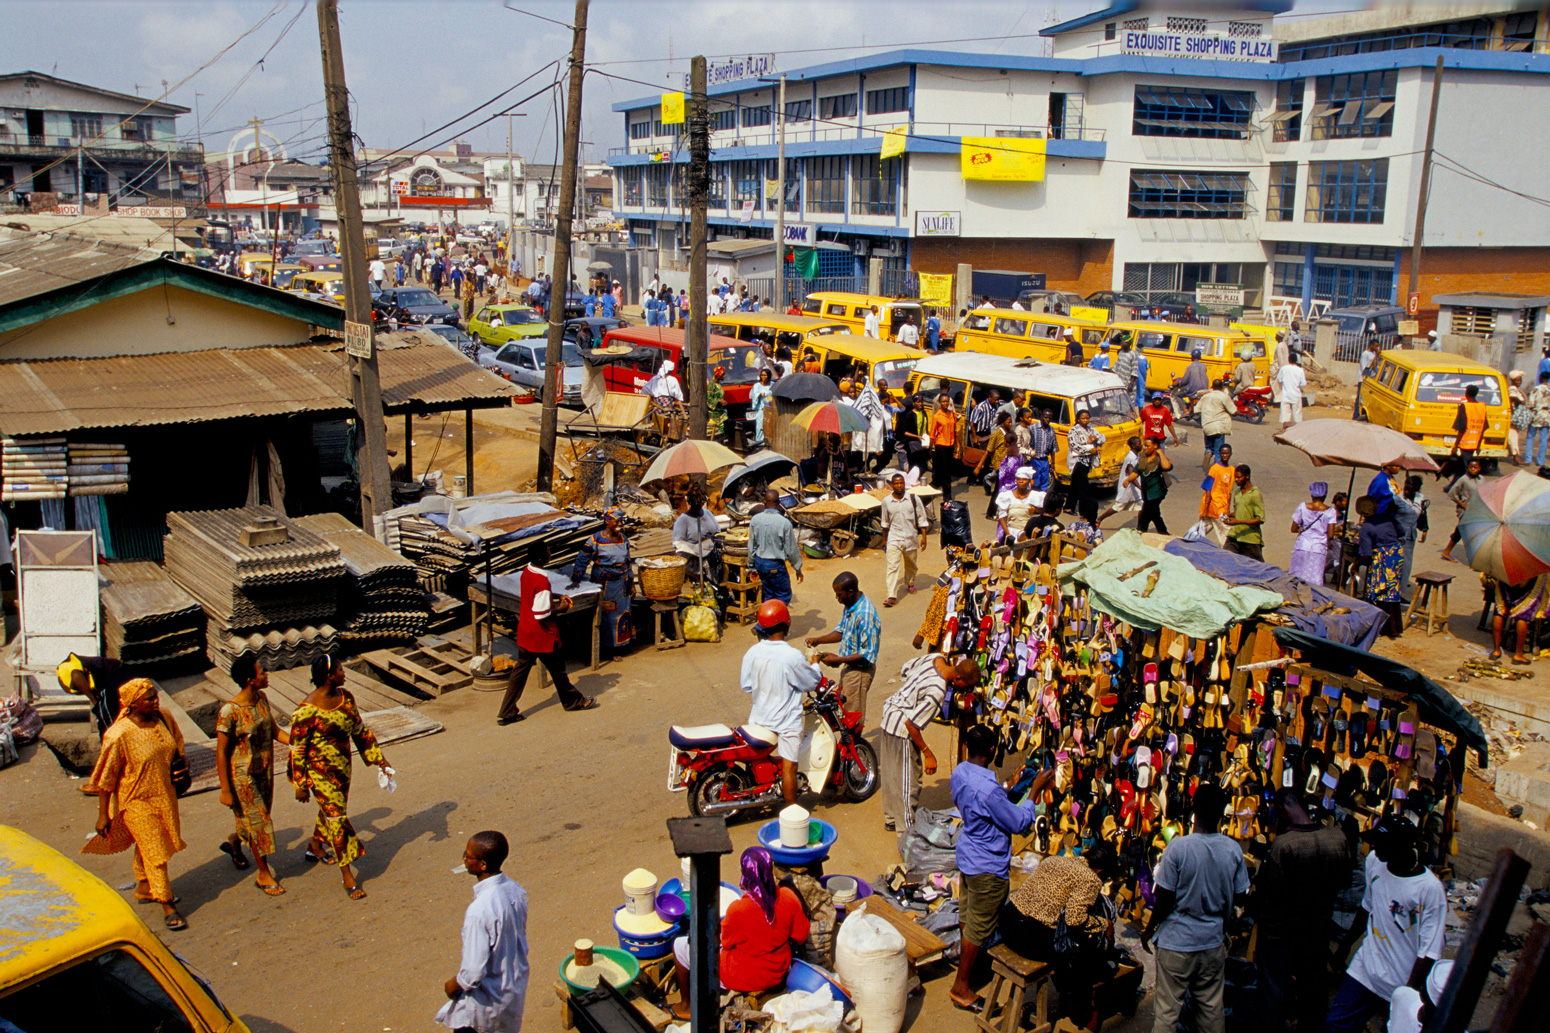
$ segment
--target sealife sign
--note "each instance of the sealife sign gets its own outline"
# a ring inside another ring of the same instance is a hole
[[[1195,33],[1143,30],[1126,30],[1122,32],[1121,47],[1123,53],[1159,57],[1178,57],[1244,61],[1272,62],[1276,60],[1277,44],[1274,39],[1237,37],[1222,33]]]

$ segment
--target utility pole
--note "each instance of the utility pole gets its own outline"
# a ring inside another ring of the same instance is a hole
[[[784,117],[786,78],[783,73],[779,79],[778,100],[775,113],[778,121],[777,194],[778,205],[775,238],[777,263],[775,308],[778,313],[786,311],[785,284],[785,257],[786,251],[784,239],[785,215],[785,121]]]
[[[558,282],[551,291],[547,308],[548,328],[537,476],[538,491],[549,491],[553,484],[561,371],[563,367],[562,331],[571,278],[572,223],[576,192],[577,159],[581,114],[586,28],[589,0],[576,0],[564,139],[564,166],[559,207],[556,213],[555,254],[554,273]]]
[[[707,216],[709,185],[709,154],[707,84],[707,64],[704,55],[691,58],[690,89],[687,114],[690,158],[686,183],[690,209],[690,311],[687,329],[685,381],[688,387],[689,409],[688,436],[705,439],[707,429],[708,342],[707,269]]]
[[[335,186],[340,251],[345,293],[346,322],[373,324],[355,154],[342,58],[336,0],[320,0],[317,4],[327,113],[330,156]],[[366,357],[347,356],[357,428],[357,448],[363,529],[374,534],[374,518],[392,508],[385,425],[376,353],[373,342]]]
[[[254,167],[261,159],[261,153],[262,147],[259,132],[262,122],[256,115],[247,122],[253,127],[255,151],[254,158]],[[267,229],[267,178],[263,182],[263,190],[260,211],[261,228]]]
[[[508,132],[507,165],[506,170],[508,202],[507,207],[508,220],[506,229],[507,239],[507,250],[506,255],[508,276],[511,270],[514,238],[514,161],[512,119],[512,115],[507,113]]]
[[[1431,177],[1434,143],[1444,65],[1444,58],[1439,56],[1436,62],[1428,123],[1417,203],[1414,234],[1410,259],[1407,295],[1417,293],[1422,252],[1425,220]]]

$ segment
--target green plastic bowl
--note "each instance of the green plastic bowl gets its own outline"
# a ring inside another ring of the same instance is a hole
[[[629,988],[640,975],[640,966],[636,958],[624,950],[614,947],[594,946],[594,955],[605,957],[623,968],[627,978],[623,983],[615,986],[622,996]],[[574,959],[574,951],[563,959],[559,966],[559,973],[572,995],[582,994],[596,988],[580,986],[570,981],[565,975],[567,967]]]

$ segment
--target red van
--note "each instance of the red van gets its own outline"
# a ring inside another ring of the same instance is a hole
[[[684,386],[685,399],[689,395],[684,380],[683,352],[687,342],[687,330],[653,326],[630,326],[613,329],[604,336],[600,348],[621,345],[634,349],[629,355],[608,363],[605,368],[608,390],[641,394],[647,381],[654,376],[665,361],[674,362],[673,376]],[[746,409],[752,384],[756,383],[763,358],[759,345],[712,333],[709,338],[709,360],[711,367],[722,366],[727,371],[721,381],[730,417],[739,419]]]

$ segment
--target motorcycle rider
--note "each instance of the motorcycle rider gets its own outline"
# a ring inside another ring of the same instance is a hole
[[[1178,402],[1180,411],[1185,412],[1198,396],[1208,390],[1210,385],[1209,374],[1202,360],[1203,351],[1197,348],[1191,351],[1191,361],[1182,375],[1174,380],[1172,384],[1174,396]]]
[[[1252,353],[1250,349],[1245,348],[1240,354],[1241,361],[1234,367],[1231,384],[1228,390],[1235,398],[1239,392],[1245,389],[1254,387],[1257,371],[1252,358]]]
[[[740,686],[753,697],[748,723],[767,728],[779,736],[777,753],[781,761],[783,798],[788,806],[797,801],[797,764],[803,724],[803,696],[818,686],[821,675],[806,660],[800,651],[786,641],[790,625],[789,611],[785,603],[775,598],[762,603],[756,612],[755,634],[760,640],[746,652],[741,669]]]

